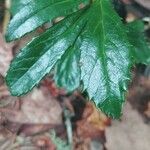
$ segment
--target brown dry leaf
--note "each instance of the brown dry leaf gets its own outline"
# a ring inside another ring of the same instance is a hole
[[[93,103],[88,102],[86,105],[85,109],[83,113],[82,120],[78,121],[77,124],[77,131],[78,135],[83,136],[81,137],[100,138],[103,136],[104,131],[106,127],[106,126],[110,124],[110,120],[101,112],[97,110]]]
[[[120,0],[126,4],[130,4],[132,0]]]
[[[150,9],[150,0],[135,0],[135,1],[144,7],[148,9]]]
[[[4,39],[1,33],[0,34],[0,74],[4,76],[5,76],[6,72],[8,69],[10,62],[11,61],[13,57],[12,50],[13,44],[11,43],[12,44],[7,44],[4,40]]]
[[[127,15],[126,20],[127,22],[131,22],[137,19],[137,17],[134,13],[130,12],[128,12]]]
[[[90,150],[90,146],[91,140],[90,138],[86,138],[84,139],[80,137],[76,136],[74,136],[74,140],[73,138],[74,142],[73,149],[76,150]]]
[[[0,127],[0,150],[8,150],[8,148],[12,145],[14,138],[13,134],[5,128],[1,126]]]
[[[150,115],[148,115],[149,111],[150,95],[150,78],[147,78],[143,76],[137,76],[139,77],[135,77],[133,81],[132,85],[129,90],[128,95],[128,99],[132,105],[132,107],[138,110],[142,116],[144,116],[145,121],[148,122],[150,121]]]
[[[9,96],[10,96],[10,92],[8,90],[7,86],[3,84],[1,85],[0,86],[0,101],[2,97],[3,98]]]
[[[94,150],[98,149],[99,150],[103,149],[103,144],[105,141],[105,136],[104,134],[106,126],[110,124],[110,120],[101,112],[96,109],[95,105],[90,102],[88,102],[85,107],[81,120],[80,119],[77,123],[77,130],[75,134],[74,132],[74,149],[77,150]]]
[[[150,148],[150,126],[144,123],[141,117],[137,111],[133,110],[130,104],[128,103],[127,103],[124,109],[123,116],[121,121],[112,121],[112,125],[111,127],[106,129],[106,137],[107,141],[106,146],[108,150],[149,150]]]
[[[141,76],[139,80],[139,81],[142,87],[143,86],[145,89],[150,90],[150,78],[148,78]],[[149,92],[150,94],[150,91]]]
[[[24,124],[61,124],[62,122],[62,108],[61,108],[59,103],[53,98],[51,96],[46,90],[45,88],[40,88],[42,89],[35,89],[27,96],[23,98],[22,99],[21,109],[17,111],[17,110],[1,108],[0,111],[3,112],[3,113],[8,120],[12,122]]]
[[[147,108],[148,109],[144,111],[144,116],[145,114],[147,118],[150,118],[150,103],[149,101]]]
[[[66,93],[64,89],[59,89],[56,85],[53,79],[51,78],[53,77],[50,77],[46,78],[44,81],[43,79],[42,85],[46,87],[49,91],[50,93],[53,97],[57,97],[61,95],[66,95]]]
[[[20,106],[16,106],[21,102],[19,102],[19,98],[18,97],[14,97],[10,96],[10,92],[9,92],[7,87],[3,82],[0,86],[0,110],[6,108],[11,110],[13,107],[13,110],[18,110],[18,107]],[[1,111],[0,113],[0,124],[1,124],[7,120],[3,113]]]
[[[4,140],[0,146],[0,150],[40,150],[40,148],[39,148],[35,145],[32,143],[32,138],[30,137],[25,137],[15,136],[15,135],[13,136]]]
[[[42,150],[40,149],[47,150],[55,150],[55,146],[51,140],[47,135],[42,133],[42,134],[35,136],[30,136],[26,137],[22,136],[17,136],[14,134],[13,134],[5,128],[1,129],[0,130],[0,150]]]
[[[49,137],[45,136],[36,136],[38,137],[34,137],[32,141],[33,141],[34,145],[35,145],[41,149],[50,150],[56,150],[56,147],[53,143]]]

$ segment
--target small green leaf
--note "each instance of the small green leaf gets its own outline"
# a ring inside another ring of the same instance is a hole
[[[136,63],[149,64],[150,64],[150,48],[146,40],[144,33],[144,25],[142,21],[136,21],[132,22],[128,24],[127,25],[127,32],[128,38],[133,48],[132,49],[132,54],[134,58]]]
[[[58,62],[56,66],[55,80],[57,85],[64,88],[69,92],[70,92],[74,90],[80,86],[80,52],[79,48],[73,45],[69,48]]]

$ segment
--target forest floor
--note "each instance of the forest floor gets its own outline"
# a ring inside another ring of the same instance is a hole
[[[132,71],[133,73],[133,80],[129,87],[129,91],[127,94],[127,101],[124,108],[123,115],[120,120],[112,120],[96,109],[94,105],[89,100],[88,103],[84,96],[78,91],[68,95],[65,91],[56,87],[52,79],[52,76],[47,76],[46,79],[42,80],[39,86],[27,95],[22,97],[11,97],[4,80],[5,75],[10,63],[14,56],[18,51],[33,35],[24,38],[21,40],[7,44],[4,39],[4,27],[5,29],[4,21],[5,9],[4,4],[0,2],[0,150],[56,150],[54,149],[63,150],[71,150],[72,148],[75,150],[150,150],[150,74],[148,66],[140,65],[134,67]],[[129,22],[138,18],[146,18],[150,13],[150,4],[149,0],[134,0],[139,3],[132,2],[129,0],[122,0],[127,11],[127,15],[125,19]],[[150,28],[146,28],[147,35],[150,36]]]

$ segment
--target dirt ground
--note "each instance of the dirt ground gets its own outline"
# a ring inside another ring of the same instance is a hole
[[[19,41],[10,43],[6,43],[4,37],[5,26],[9,20],[9,16],[3,1],[0,1],[0,150],[72,150],[70,149],[79,150],[150,150],[150,70],[150,66],[140,65],[135,66],[132,71],[133,76],[133,80],[129,87],[129,91],[127,94],[127,100],[124,108],[123,115],[120,120],[112,120],[96,109],[94,105],[90,101],[86,99],[85,95],[80,93],[79,91],[76,91],[71,94],[67,94],[63,89],[58,89],[52,79],[52,75],[47,76],[46,79],[42,80],[39,86],[34,89],[31,93],[23,97],[12,97],[9,92],[5,83],[4,77],[12,59],[18,51],[27,41],[33,37],[35,33],[25,37]],[[125,3],[121,3],[121,9],[118,10],[118,13],[123,16],[125,21],[130,21],[141,18],[146,19],[148,25],[145,29],[146,34],[150,39],[150,19],[148,14],[150,14],[150,0],[121,0]],[[42,32],[39,28],[37,32]]]

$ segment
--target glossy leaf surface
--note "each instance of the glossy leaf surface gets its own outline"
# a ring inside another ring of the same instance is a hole
[[[53,27],[49,30],[40,36],[31,41],[28,45],[21,50],[21,51],[13,61],[7,74],[6,80],[12,94],[13,95],[18,96],[24,94],[28,92],[48,73],[49,73],[52,68],[55,64],[61,57],[64,53],[72,44],[76,39],[76,38],[81,31],[83,25],[77,27],[73,24],[72,23],[73,21],[78,19],[78,15],[80,15],[80,12],[79,14],[75,15],[70,18],[67,18],[59,24]],[[71,34],[69,33],[73,30],[75,31]]]
[[[64,75],[66,76],[62,76],[56,72],[56,78],[57,78],[56,82],[59,86],[71,88],[71,84],[66,84],[64,77],[67,78],[67,76],[72,75],[72,81],[79,83],[78,82],[78,78],[75,78],[75,70],[81,66],[81,79],[84,85],[84,90],[86,90],[89,95],[91,99],[93,99],[96,105],[100,108],[107,114],[112,117],[118,118],[120,116],[121,112],[122,105],[124,101],[124,91],[127,87],[126,83],[129,78],[130,58],[130,47],[126,36],[123,32],[124,27],[121,22],[119,18],[111,7],[108,1],[96,1],[85,13],[85,14],[81,16],[82,20],[88,20],[85,28],[81,34],[79,39],[81,39],[82,43],[80,47],[81,54],[80,58],[80,62],[77,66],[73,68],[73,64],[70,74]],[[64,67],[65,62],[62,59],[62,66],[60,65],[58,70],[63,69],[63,73],[67,72],[68,74],[68,69],[67,65],[71,65],[69,63]],[[104,13],[109,9],[109,13],[113,14],[111,17],[108,13]],[[70,57],[70,55],[67,56]]]
[[[13,16],[20,10],[32,1],[33,0],[11,0],[11,9],[10,10]]]
[[[18,1],[15,1],[13,6],[12,13],[15,14],[8,27],[8,29],[6,35],[6,39],[7,41],[11,41],[17,39],[30,32],[34,30],[45,23],[50,21],[60,16],[66,16],[69,14],[78,10],[81,3],[84,4],[86,4],[90,1],[88,0],[28,0],[22,1],[16,0]],[[17,8],[17,14],[16,11],[16,6]]]
[[[81,72],[80,67],[80,51],[79,47],[76,47],[76,45],[73,45],[65,52],[61,59],[62,60],[59,60],[56,66],[55,80],[57,85],[60,87],[64,88],[69,92],[73,91],[74,90],[80,86],[80,76]]]
[[[121,114],[121,111],[124,100],[124,92],[127,88],[127,83],[130,77],[131,57],[130,48],[124,26],[116,13],[112,7],[109,0],[95,0],[87,7],[68,16],[62,21],[57,24],[38,37],[34,39],[26,46],[25,46],[13,61],[7,74],[6,80],[12,94],[18,96],[26,93],[32,89],[41,79],[55,67],[55,81],[59,87],[63,87],[70,92],[79,87],[80,83],[82,81],[84,89],[88,93],[89,97],[93,100],[97,107],[103,110],[108,115],[114,118],[119,118]],[[22,30],[22,24],[19,30],[23,31],[20,35],[17,34],[12,36],[8,34],[9,39],[17,38],[21,36],[28,30],[34,30],[31,25],[31,29],[26,27]],[[75,1],[67,7],[74,8],[79,1]],[[10,32],[14,29],[14,25],[12,25],[13,19],[9,27]],[[66,7],[61,5],[63,10],[63,12]]]
[[[124,101],[124,91],[127,87],[127,81],[129,78],[129,71],[131,63],[130,54],[130,49],[126,35],[124,32],[124,27],[121,22],[119,18],[112,8],[108,0],[97,0],[90,9],[88,16],[88,18],[92,18],[88,22],[87,27],[82,36],[84,37],[81,48],[81,78],[83,81],[84,87],[87,91],[90,97],[94,100],[95,104],[107,114],[112,117],[117,118],[121,115],[121,111],[122,105]]]

